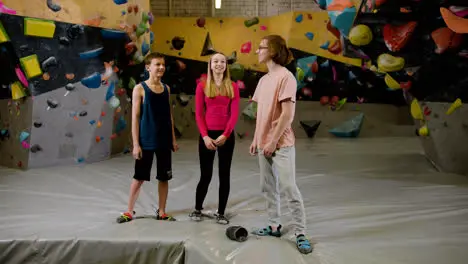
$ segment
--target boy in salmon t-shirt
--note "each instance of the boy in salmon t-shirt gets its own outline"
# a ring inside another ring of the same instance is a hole
[[[295,137],[291,125],[294,118],[297,84],[294,75],[285,67],[292,59],[292,55],[288,48],[284,39],[276,34],[264,37],[257,51],[259,62],[267,65],[268,73],[261,78],[258,84],[252,100],[257,102],[257,111],[256,128],[253,141],[250,147],[250,155],[258,154],[262,191],[266,198],[269,217],[269,226],[255,231],[256,235],[281,237],[280,210],[280,193],[285,193],[293,219],[293,225],[295,230],[297,249],[305,255],[313,251],[309,241],[305,235],[306,228],[304,207],[302,197],[295,180]]]

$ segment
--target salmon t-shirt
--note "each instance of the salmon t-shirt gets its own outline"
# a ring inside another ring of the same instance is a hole
[[[294,103],[296,102],[297,83],[295,77],[289,70],[284,67],[282,67],[274,73],[268,73],[260,79],[252,99],[253,101],[257,102],[256,133],[256,138],[257,148],[262,149],[271,141],[282,111],[282,101],[289,99]],[[278,141],[277,148],[293,146],[295,142],[295,136],[291,126],[291,124],[289,124]]]

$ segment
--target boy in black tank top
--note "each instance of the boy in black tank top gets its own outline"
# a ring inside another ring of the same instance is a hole
[[[169,87],[161,82],[165,69],[165,61],[163,55],[156,53],[152,53],[146,57],[145,61],[146,67],[149,73],[149,79],[135,86],[133,90],[132,111],[132,122],[133,156],[135,159],[135,173],[131,185],[127,211],[117,218],[117,222],[120,223],[131,221],[135,216],[134,206],[139,194],[141,186],[145,181],[150,181],[150,177],[154,155],[156,155],[157,171],[156,179],[160,182],[158,184],[159,208],[156,213],[158,220],[164,220],[175,221],[174,218],[166,213],[166,203],[169,189],[168,182],[172,177],[172,167],[171,152],[179,150],[175,138],[172,112],[170,102],[170,92]]]

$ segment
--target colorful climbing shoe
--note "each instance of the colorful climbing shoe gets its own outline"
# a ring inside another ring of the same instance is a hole
[[[400,57],[396,57],[389,54],[382,54],[377,58],[377,62],[379,71],[386,72],[394,72],[403,69],[405,62],[404,58]]]
[[[191,220],[195,221],[199,222],[197,221],[201,221],[203,220],[201,211],[199,210],[194,210],[193,212],[189,214],[189,218],[190,216]]]
[[[223,215],[219,214],[215,214],[216,218],[216,222],[219,224],[225,225],[229,224],[229,220]]]
[[[441,7],[440,10],[443,19],[448,27],[453,31],[460,34],[468,33],[468,18],[466,18],[460,17],[451,12],[449,9]]]
[[[435,51],[437,54],[441,54],[445,52],[446,50],[454,48],[458,48],[461,44],[463,40],[463,36],[462,34],[458,34],[451,30],[451,29],[447,27],[443,27],[436,30],[435,30],[431,33],[431,37],[436,45],[436,47]]]
[[[133,211],[133,214],[127,211],[128,212],[123,213],[116,219],[117,223],[121,223],[128,222],[132,220],[133,220],[133,216],[135,215],[135,211]]]
[[[264,228],[258,229],[256,229],[251,233],[260,236],[268,236],[281,237],[281,225],[279,225],[276,231],[272,231],[272,230],[271,226],[269,226]]]
[[[296,244],[299,251],[303,254],[308,254],[312,252],[313,250],[313,249],[308,239],[303,235],[298,235],[296,238]]]
[[[409,22],[405,24],[400,26],[395,26],[390,24],[386,24],[383,29],[383,35],[385,43],[387,47],[390,51],[397,52],[401,50],[406,45],[413,33],[417,25],[417,22]]]
[[[167,214],[160,215],[159,212],[159,208],[156,212],[157,216],[157,220],[171,221],[175,221],[177,220],[173,217]]]

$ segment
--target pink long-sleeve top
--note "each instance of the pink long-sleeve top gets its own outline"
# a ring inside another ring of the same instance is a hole
[[[222,130],[225,137],[229,137],[234,129],[238,119],[240,98],[239,90],[238,86],[234,82],[232,83],[234,91],[234,99],[227,96],[217,96],[212,98],[206,97],[204,91],[205,83],[201,82],[197,85],[195,98],[196,109],[195,113],[197,125],[201,136],[204,137],[208,135],[208,130]]]

